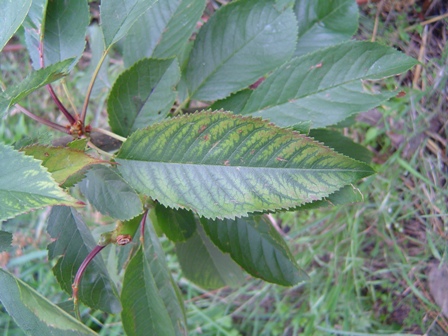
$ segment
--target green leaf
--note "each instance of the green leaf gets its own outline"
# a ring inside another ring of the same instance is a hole
[[[129,31],[124,41],[124,62],[127,67],[141,59],[146,57],[150,57],[163,59],[178,56],[181,54],[204,10],[206,1],[202,0],[188,1],[190,0],[166,0],[156,2],[152,7],[141,16]]]
[[[127,335],[187,335],[187,327],[183,303],[178,289],[167,266],[165,256],[162,247],[149,221],[145,224],[144,244],[130,262],[126,269],[121,297],[121,301],[123,305],[122,317],[123,325]]]
[[[0,230],[0,252],[5,250],[11,246],[12,240],[12,234],[9,232],[4,231]]]
[[[278,69],[255,90],[250,97],[242,113],[269,119],[280,126],[290,126],[305,121],[312,121],[312,128],[317,128],[335,124],[353,114],[372,108],[391,97],[393,93],[371,95],[362,88],[361,80],[370,79],[378,79],[396,74],[405,71],[417,63],[414,59],[392,48],[369,42],[347,42],[293,59]]]
[[[142,213],[143,211],[142,203],[139,197],[136,193],[117,173],[115,169],[103,166],[95,166],[87,172],[86,177],[79,185],[81,191],[91,204],[99,211],[103,214],[121,220],[128,220]]]
[[[6,44],[13,35],[21,25],[27,15],[31,5],[32,0],[15,1],[13,0],[1,0],[0,22],[3,22],[0,26],[0,52]]]
[[[297,21],[290,7],[281,13],[274,7],[274,1],[268,0],[253,1],[249,0],[242,0],[228,3],[215,13],[200,30],[196,38],[186,71],[186,81],[191,99],[202,100],[212,100],[221,99],[248,86],[289,59],[292,55],[297,36]]]
[[[45,21],[46,9],[48,4],[48,0],[33,0],[28,15],[23,24],[25,31],[25,40],[29,55],[32,61],[32,65],[35,70],[41,69],[40,58],[39,45],[42,36],[41,32],[43,32],[45,28]]]
[[[124,1],[120,0],[102,0],[100,10],[101,8],[101,26],[103,31],[106,49],[126,35],[128,31],[139,18],[142,15],[155,4],[159,0],[128,0]]]
[[[219,110],[221,109],[226,111],[230,111],[236,114],[240,114],[248,100],[253,91],[250,89],[245,89],[233,94],[226,98],[217,101],[213,103],[210,107],[210,109],[215,110]]]
[[[47,168],[56,182],[61,186],[70,176],[79,172],[88,166],[108,162],[90,156],[81,151],[63,147],[52,147],[40,145],[33,145],[23,148],[22,151],[27,155],[33,156],[34,158],[42,161],[42,165]]]
[[[294,11],[298,19],[299,27],[299,37],[295,52],[295,56],[300,56],[314,51],[318,49],[330,46],[350,39],[356,33],[358,26],[358,6],[354,0],[301,0],[295,2]]]
[[[325,129],[315,129],[310,131],[309,136],[340,153],[362,162],[369,164],[371,161],[373,155],[368,149],[363,146],[352,141],[351,139],[344,136],[339,132]]]
[[[241,285],[244,280],[244,276],[238,265],[231,259],[229,255],[222,252],[215,246],[204,231],[201,225],[198,225],[195,234],[184,242],[176,243],[176,251],[179,262],[182,268],[183,275],[191,281],[200,286],[206,289],[216,289],[224,286],[237,287]]]
[[[137,63],[129,69],[122,73],[115,82],[108,99],[108,105],[109,123],[113,132],[123,136],[127,136],[137,129],[145,127],[165,118],[169,112],[176,98],[174,87],[180,79],[180,71],[177,61],[175,58],[166,60],[144,59]]]
[[[286,286],[292,286],[308,278],[305,272],[300,269],[296,263],[286,244],[281,236],[265,217],[257,216],[253,217],[239,218],[235,220],[213,220],[202,218],[201,222],[207,234],[215,245],[224,253],[229,253],[233,260],[246,270],[250,274],[266,281]]]
[[[117,156],[118,168],[125,180],[138,191],[158,200],[162,204],[169,207],[190,209],[205,217],[212,218],[232,218],[246,215],[256,211],[271,211],[290,208],[325,197],[344,186],[373,173],[370,167],[339,154],[309,138],[287,129],[282,129],[262,120],[220,112],[202,112],[168,120],[132,134],[123,145]]]
[[[171,241],[176,242],[184,241],[193,235],[196,229],[196,222],[194,214],[190,211],[183,209],[174,209],[168,208],[158,203],[156,204],[155,210],[158,225],[163,231],[166,235]]]
[[[48,254],[49,260],[57,258],[57,263],[53,268],[53,272],[63,290],[72,295],[72,284],[76,273],[79,267],[87,255],[96,245],[91,233],[82,220],[81,216],[74,209],[66,207],[53,207],[48,220],[48,226],[47,231],[54,240],[48,247]],[[107,272],[105,264],[100,255],[97,255],[89,265],[86,270],[80,284],[79,289],[78,296],[81,301],[88,306],[93,308],[112,313],[118,313],[121,308],[120,303],[116,295],[115,286],[111,281]]]
[[[76,206],[76,200],[62,190],[53,179],[46,169],[40,165],[39,161],[15,150],[13,148],[0,143],[0,221],[4,220],[29,211],[51,205],[71,205]]]
[[[68,74],[70,66],[73,62],[73,59],[69,59],[62,62],[51,65],[48,67],[33,72],[17,85],[11,87],[0,94],[0,116],[4,114],[11,106],[19,102],[31,93],[38,89],[63,77]]]
[[[68,336],[97,335],[93,331],[71,316],[54,304],[42,296],[37,292],[19,279],[0,268],[0,301],[5,308],[9,315],[13,317],[15,321],[26,334],[31,335],[55,335]]]
[[[60,0],[58,1],[49,1],[47,6],[45,18],[45,26],[43,42],[44,50],[44,62],[45,66],[52,64],[71,58],[77,58],[81,56],[85,46],[85,42],[86,30],[90,20],[89,8],[86,0]]]

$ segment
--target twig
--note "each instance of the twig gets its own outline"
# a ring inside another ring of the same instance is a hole
[[[114,156],[113,155],[105,151],[104,151],[95,145],[90,141],[88,141],[87,144],[89,147],[95,150],[100,154],[104,155],[110,158]]]
[[[25,108],[18,104],[14,106],[20,111],[32,119],[42,124],[62,132],[65,133],[70,134],[70,130],[65,127],[50,121],[42,118],[34,114]]]
[[[85,121],[86,115],[89,102],[92,91],[97,77],[103,63],[108,53],[110,47],[104,51],[103,54],[100,59],[90,81],[86,94],[83,106],[81,113],[80,119],[84,125]]]
[[[268,218],[272,225],[280,235],[285,236],[285,234],[281,228],[279,226],[276,220],[275,219],[272,215],[273,214],[266,214],[267,219]]]
[[[79,115],[78,111],[75,104],[74,103],[68,90],[65,78],[62,78],[61,81],[64,92],[67,98],[72,109],[75,113],[75,115]]]
[[[422,70],[422,63],[424,62],[424,58],[427,44],[428,30],[428,26],[425,26],[423,32],[422,38],[422,42],[419,53],[418,60],[420,63],[416,66],[413,79],[413,88],[415,89],[419,89],[423,90],[424,92],[424,87],[423,81],[420,89],[419,87],[418,86],[418,82],[420,78]]]
[[[375,42],[378,29],[379,21],[379,14],[381,13],[384,1],[385,0],[381,0],[381,1],[377,6],[377,13],[376,11],[374,26],[372,34],[371,42]]]
[[[448,18],[448,13],[447,13],[440,15],[424,21],[418,23],[410,26],[404,29],[405,32],[407,32],[414,29],[415,27],[419,26],[423,26]]]
[[[124,142],[128,139],[127,138],[120,136],[114,133],[104,129],[92,127],[91,130],[96,132],[104,134],[119,141]]]

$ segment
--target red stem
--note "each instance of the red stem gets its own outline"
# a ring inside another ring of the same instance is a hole
[[[62,132],[65,133],[70,134],[70,131],[65,127],[55,123],[42,118],[34,114],[20,105],[16,103],[16,108],[29,117],[38,122],[42,124]]]
[[[75,123],[76,119],[72,116],[59,99],[53,89],[51,85],[51,84],[46,85],[46,86],[53,100],[59,109],[64,115],[67,119],[72,125]],[[40,64],[41,68],[44,68],[44,62],[43,45],[43,41],[44,40],[40,39],[38,50],[39,52]]]
[[[74,303],[76,306],[78,299],[78,290],[81,279],[87,267],[92,260],[106,245],[96,245],[94,249],[89,253],[79,267],[74,279],[72,286],[72,291],[73,289],[72,295]]]

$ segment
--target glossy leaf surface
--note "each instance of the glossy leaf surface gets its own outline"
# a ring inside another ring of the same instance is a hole
[[[124,41],[124,62],[127,67],[141,59],[146,57],[150,57],[162,59],[178,56],[180,56],[204,10],[206,1],[202,0],[166,0],[162,1],[158,1],[144,14],[143,14],[131,28]]]
[[[279,12],[274,5],[274,1],[266,0],[257,1],[241,0],[227,4],[214,14],[201,29],[196,38],[186,71],[186,80],[189,94],[192,99],[209,101],[224,98],[230,94],[248,86],[289,59],[293,51],[297,36],[297,22],[291,8]]]
[[[354,0],[299,0],[295,2],[294,11],[297,17],[299,25],[299,37],[294,56],[300,56],[314,51],[318,49],[330,46],[348,40],[355,34],[358,27],[358,6]]]
[[[304,121],[312,121],[312,129],[335,124],[345,119],[354,113],[364,111],[376,106],[391,97],[393,93],[373,95],[364,90],[361,84],[361,80],[370,79],[378,79],[396,74],[405,71],[417,63],[414,59],[399,52],[392,48],[369,42],[347,42],[293,59],[276,70],[253,92],[241,114],[250,114],[268,119],[280,126],[291,126]]]
[[[125,180],[137,190],[157,200],[167,207],[190,209],[205,217],[214,218],[232,218],[246,215],[251,212],[290,208],[325,197],[344,186],[373,173],[369,166],[336,153],[311,139],[287,129],[281,129],[262,120],[239,116],[222,112],[202,112],[178,118],[171,119],[143,130],[136,131],[123,145],[117,156],[118,168]]]
[[[76,200],[64,192],[53,179],[47,169],[41,166],[39,161],[0,143],[0,221],[7,219],[28,211],[51,205],[76,205]]]
[[[32,0],[14,1],[7,0],[1,2],[2,8],[0,12],[0,22],[3,22],[0,26],[0,52],[6,44],[13,35],[17,30],[25,19],[31,6]]]
[[[53,207],[48,220],[48,226],[47,230],[54,241],[48,245],[48,254],[49,260],[57,259],[57,263],[53,268],[53,272],[59,283],[62,289],[71,295],[72,293],[72,284],[76,273],[82,262],[88,254],[96,245],[91,233],[83,221],[80,215],[73,208],[65,207]],[[110,278],[101,255],[97,255],[89,265],[84,274],[79,287],[78,296],[81,302],[90,307],[112,313],[118,313],[121,308],[120,303],[116,295],[115,287]]]
[[[233,260],[246,270],[250,274],[266,281],[286,286],[292,286],[308,278],[305,272],[300,269],[295,261],[282,237],[269,222],[266,218],[258,216],[252,217],[239,218],[235,220],[219,220],[201,219],[201,222],[207,234],[216,246],[224,252],[229,253]]]
[[[5,308],[9,315],[13,317],[15,321],[26,334],[33,335],[53,335],[70,336],[97,335],[94,332],[41,295],[25,283],[4,270],[0,268],[0,301]]]
[[[108,105],[109,123],[113,131],[118,134],[123,136],[127,136],[138,128],[143,128],[165,118],[169,112],[176,97],[174,87],[180,79],[180,72],[177,60],[173,58],[168,60],[145,59],[140,61],[120,75],[114,84],[108,99]]]

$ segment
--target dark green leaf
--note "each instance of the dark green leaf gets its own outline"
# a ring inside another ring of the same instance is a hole
[[[10,246],[12,242],[12,235],[10,232],[2,231],[0,229],[0,252],[5,250],[10,247]]]
[[[167,267],[164,253],[157,236],[149,221],[145,224],[144,244],[130,262],[126,270],[121,297],[123,307],[122,316],[123,326],[127,335],[187,335],[187,331],[184,308],[178,289]]]
[[[348,156],[354,159],[364,162],[368,164],[370,163],[373,155],[369,150],[361,145],[354,142],[351,139],[344,136],[339,132],[323,129],[314,129],[310,131],[309,136],[329,147],[333,149],[337,152]]]
[[[417,63],[414,59],[392,48],[369,42],[347,42],[293,59],[278,69],[259,86],[251,95],[242,113],[265,118],[281,126],[291,126],[304,121],[312,121],[312,128],[318,128],[334,124],[345,119],[352,114],[367,110],[377,105],[391,97],[394,93],[378,94],[371,94],[364,90],[361,84],[361,80],[370,79],[378,79],[397,74],[406,70]]]
[[[128,31],[139,18],[143,14],[155,4],[159,0],[127,0],[124,2],[121,0],[101,0],[101,26],[103,31],[106,49],[126,35]]]
[[[21,25],[27,15],[31,5],[32,0],[15,1],[1,1],[0,22],[0,52],[6,44],[16,31]]]
[[[224,253],[229,253],[233,260],[246,270],[250,274],[266,281],[286,286],[292,286],[308,278],[305,272],[300,269],[296,263],[286,244],[281,236],[265,217],[257,216],[253,217],[238,218],[235,220],[213,220],[202,218],[201,222],[207,234],[215,245]]]
[[[206,289],[216,289],[225,286],[236,287],[242,284],[244,280],[244,276],[238,265],[231,259],[229,255],[222,252],[215,246],[204,231],[201,225],[198,225],[195,233],[189,239],[184,242],[176,243],[176,251],[184,276],[196,284]]]
[[[0,268],[0,301],[5,308],[9,315],[11,315],[24,332],[29,335],[53,335],[68,336],[97,335],[93,331],[52,303],[26,284],[9,273]]]
[[[42,161],[42,165],[47,168],[56,182],[61,185],[71,176],[88,166],[107,162],[88,155],[81,151],[63,147],[52,147],[40,145],[32,145],[23,149],[23,152],[27,155],[33,156],[34,158]]]
[[[214,110],[218,110],[222,109],[223,110],[230,111],[236,114],[240,114],[248,100],[252,92],[252,89],[244,89],[224,99],[217,101],[210,106],[210,109]]]
[[[168,207],[190,209],[205,217],[212,218],[232,218],[256,211],[286,209],[323,198],[344,186],[373,173],[369,166],[339,154],[309,138],[287,129],[281,129],[263,120],[244,117],[222,112],[202,112],[168,120],[132,134],[123,145],[117,156],[118,168],[125,180],[138,191],[144,193]]]
[[[90,20],[89,8],[86,0],[60,0],[56,1],[48,1],[47,10],[45,17],[45,27],[43,43],[44,49],[44,62],[45,66],[52,64],[71,58],[77,58],[81,56],[85,46],[85,38],[87,26]]]
[[[294,11],[298,19],[299,25],[299,38],[294,56],[300,56],[314,51],[318,49],[330,46],[350,39],[356,31],[358,27],[358,6],[354,0],[301,0],[295,2]]]
[[[140,61],[120,75],[114,84],[108,99],[108,105],[109,123],[113,131],[118,134],[123,136],[127,136],[137,129],[145,127],[165,118],[169,112],[176,97],[174,87],[180,79],[180,71],[177,61],[175,58],[166,60],[145,59]]]
[[[196,228],[195,216],[192,212],[184,209],[174,209],[168,208],[158,203],[155,208],[157,220],[159,226],[170,240],[176,242],[184,241],[190,237],[195,232]]]
[[[11,87],[0,94],[0,116],[4,114],[11,106],[19,102],[31,93],[38,89],[63,77],[68,74],[70,66],[74,59],[69,59],[62,62],[51,65],[48,67],[33,72],[17,85]]]
[[[124,48],[124,62],[127,67],[141,59],[146,57],[150,57],[164,59],[180,55],[200,18],[205,6],[206,1],[202,0],[188,1],[190,0],[166,0],[156,2],[146,13],[142,15],[132,27],[125,39]]]
[[[28,211],[51,205],[76,205],[76,200],[64,192],[57,184],[45,168],[41,166],[39,161],[20,152],[16,151],[11,147],[4,145],[0,142],[0,221],[7,219]]]
[[[62,288],[68,293],[72,295],[72,284],[76,273],[82,262],[88,254],[96,245],[94,240],[90,231],[84,223],[81,217],[74,209],[66,207],[53,207],[48,220],[48,226],[47,230],[50,235],[55,241],[48,245],[48,255],[50,260],[57,258],[57,263],[53,268],[53,272]],[[100,255],[97,255],[89,265],[86,270],[80,284],[78,294],[80,301],[93,308],[112,313],[116,313],[120,311],[120,303],[116,295],[115,287],[108,275],[105,264]]]
[[[248,86],[289,59],[292,55],[297,36],[297,21],[290,7],[281,13],[275,8],[273,0],[263,0],[257,1],[245,0],[228,3],[215,13],[200,30],[196,38],[186,71],[186,80],[190,97],[197,100],[212,100],[221,99]]]
[[[87,172],[86,177],[79,185],[81,191],[92,205],[103,214],[117,219],[124,220],[130,219],[142,213],[143,209],[141,200],[134,190],[122,179],[114,169],[104,166],[98,166],[92,168]]]

